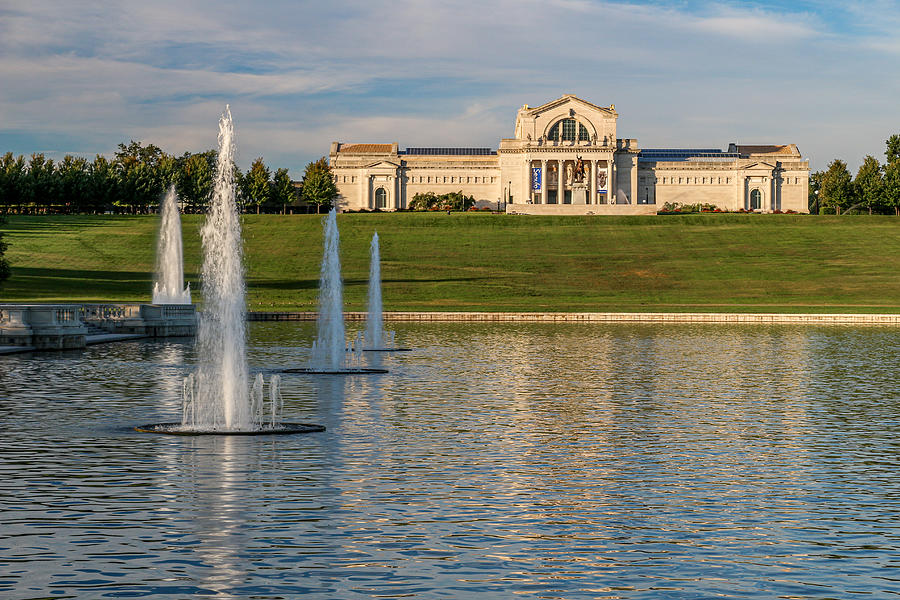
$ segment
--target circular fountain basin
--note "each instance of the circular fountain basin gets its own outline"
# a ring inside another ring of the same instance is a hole
[[[235,430],[213,429],[204,430],[187,428],[180,423],[161,423],[136,426],[134,428],[137,432],[171,435],[191,436],[210,435],[238,435],[242,436],[294,434],[320,432],[325,431],[325,427],[320,425],[300,423],[277,423],[273,426],[269,425],[262,425],[259,429],[249,430]]]
[[[281,371],[282,373],[305,374],[343,375],[356,374],[383,374],[388,373],[388,369],[374,368],[367,368],[361,367],[340,369],[314,368],[305,367],[301,368],[295,368],[285,369]]]

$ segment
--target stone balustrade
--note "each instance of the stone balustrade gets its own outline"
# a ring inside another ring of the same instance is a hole
[[[5,346],[10,352],[18,349],[57,350],[83,348],[89,343],[139,336],[157,337],[180,336],[193,336],[196,332],[196,314],[194,305],[110,304],[62,305],[42,304],[0,304],[0,349]]]
[[[168,304],[164,305],[145,305],[140,305],[140,317],[144,324],[144,332],[148,335],[158,337],[181,336],[193,336],[196,332],[196,313],[195,306],[191,304],[183,305]]]
[[[91,322],[115,320],[121,320],[138,317],[140,316],[140,304],[86,304],[81,306],[81,314],[83,319],[87,322]]]
[[[17,346],[26,346],[42,350],[58,350],[84,347],[87,331],[80,317],[80,307],[76,305],[0,305],[0,345]]]
[[[123,334],[140,334],[154,337],[185,336],[195,335],[196,329],[196,313],[194,305],[118,304],[89,304],[83,306],[82,311],[85,321],[110,333]]]

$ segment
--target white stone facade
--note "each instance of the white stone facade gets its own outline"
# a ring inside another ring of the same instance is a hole
[[[788,211],[807,212],[809,165],[795,145],[729,145],[728,149],[640,149],[637,140],[617,137],[617,114],[614,106],[600,107],[568,94],[534,109],[526,105],[517,112],[514,138],[502,139],[496,152],[485,148],[399,148],[397,143],[332,143],[329,159],[340,195],[337,203],[339,210],[405,209],[416,193],[461,192],[475,197],[478,207],[506,207],[507,212],[534,214],[655,214],[666,203],[711,204],[723,210]]]

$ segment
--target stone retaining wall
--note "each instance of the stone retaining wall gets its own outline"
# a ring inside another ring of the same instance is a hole
[[[385,321],[457,321],[480,322],[611,322],[738,323],[806,324],[859,324],[900,325],[900,314],[794,314],[772,313],[538,313],[516,312],[386,312],[382,315]],[[248,321],[315,321],[317,316],[315,312],[252,312],[248,314]],[[367,313],[362,311],[344,312],[346,321],[365,321]]]
[[[84,347],[87,331],[80,318],[78,305],[19,305],[5,304],[0,306],[0,346],[11,346],[33,347],[40,350],[60,350]]]
[[[193,336],[196,332],[196,314],[194,305],[105,304],[67,305],[37,304],[0,304],[0,346],[9,349],[24,348],[42,350],[59,350],[85,348],[89,334],[87,325],[114,335],[101,337],[107,341],[138,335],[159,337],[176,336]]]

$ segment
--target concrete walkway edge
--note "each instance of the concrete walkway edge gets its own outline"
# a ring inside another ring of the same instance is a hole
[[[583,313],[481,312],[409,312],[386,312],[382,314],[385,321],[445,321],[478,322],[604,322],[619,323],[628,322],[651,323],[734,323],[844,325],[850,324],[871,325],[900,325],[900,314],[864,314],[768,313],[619,313],[609,312]],[[314,321],[317,316],[315,312],[249,312],[248,321]],[[349,321],[364,321],[367,315],[365,311],[344,312],[345,319]]]

